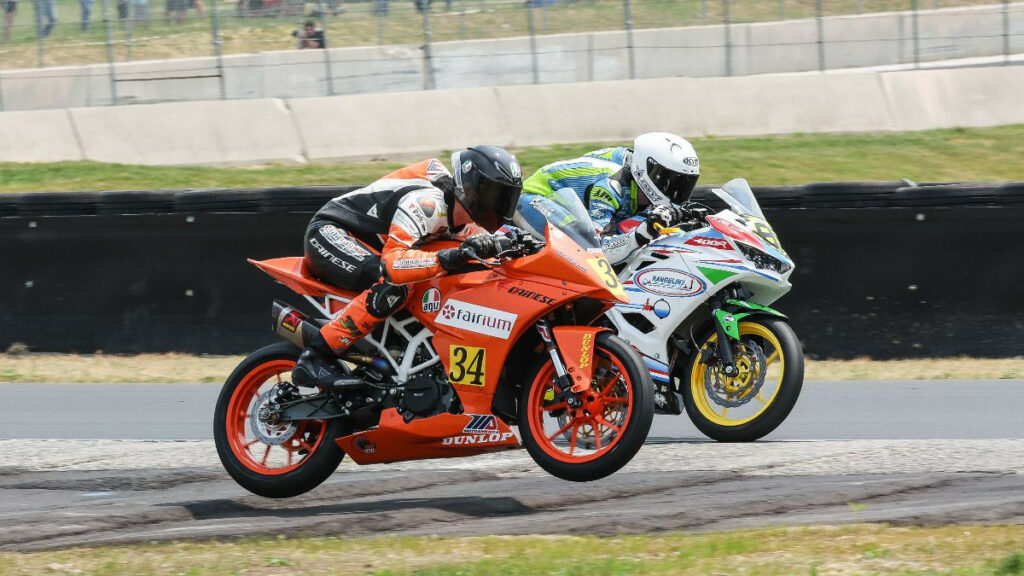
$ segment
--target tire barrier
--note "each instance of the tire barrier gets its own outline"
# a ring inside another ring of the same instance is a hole
[[[303,232],[311,214],[329,199],[352,190],[356,186],[318,186],[248,190],[174,190],[0,194],[0,303],[0,351],[19,341],[35,351],[129,353],[173,351],[218,354],[247,352],[272,341],[267,312],[274,297],[302,305],[302,301],[248,264],[246,258],[261,259],[301,254]],[[1024,215],[1024,183],[921,183],[895,182],[831,183],[753,188],[769,220],[796,263],[792,291],[776,305],[789,316],[808,356],[838,358],[866,356],[877,358],[968,356],[985,357],[1020,356],[1024,339],[1024,270],[1016,232]],[[693,199],[710,199],[707,187],[700,187]]]

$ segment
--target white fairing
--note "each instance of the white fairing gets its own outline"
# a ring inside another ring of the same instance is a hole
[[[715,192],[731,207],[708,218],[710,225],[690,232],[680,232],[660,237],[635,253],[619,276],[630,298],[630,303],[618,305],[607,313],[622,337],[655,363],[647,362],[656,380],[666,380],[671,355],[670,338],[674,331],[712,296],[727,286],[741,284],[753,294],[749,301],[768,306],[791,289],[789,280],[794,264],[780,247],[745,181],[735,180]]]

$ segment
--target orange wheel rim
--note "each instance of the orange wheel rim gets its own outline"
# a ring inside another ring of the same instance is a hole
[[[596,348],[595,353],[595,381],[590,390],[579,396],[583,406],[571,410],[564,401],[556,401],[552,398],[557,392],[554,383],[555,374],[553,363],[546,363],[532,384],[528,404],[527,423],[541,449],[549,456],[563,462],[577,464],[595,460],[615,449],[630,421],[634,397],[625,367],[619,360],[602,348]]]
[[[226,419],[226,430],[231,450],[237,459],[248,469],[262,475],[281,475],[297,469],[322,445],[326,421],[320,420],[300,421],[294,425],[294,429],[285,436],[277,439],[275,444],[265,443],[253,429],[254,423],[252,411],[257,410],[261,395],[274,386],[286,380],[281,375],[289,374],[296,362],[289,360],[272,360],[258,366],[247,374],[235,389],[229,403]],[[275,431],[274,427],[267,425],[264,435]]]

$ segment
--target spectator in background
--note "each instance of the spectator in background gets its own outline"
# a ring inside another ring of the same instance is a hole
[[[51,32],[58,20],[58,14],[56,0],[34,0],[35,18],[37,31],[37,35],[41,37],[47,37]],[[43,25],[44,18],[48,23]]]
[[[326,41],[324,33],[322,29],[316,29],[314,21],[306,21],[302,31],[293,31],[292,35],[298,38],[300,49],[313,49],[326,48]]]
[[[145,28],[149,28],[150,22],[149,0],[131,0],[132,6],[132,20],[134,26],[141,26]]]
[[[172,19],[176,24],[180,24],[184,21],[185,14],[189,7],[189,0],[166,0],[165,9],[165,21],[170,22]]]
[[[93,0],[79,0],[81,9],[81,18],[80,29],[83,33],[87,30],[90,22]]]
[[[0,3],[3,7],[4,13],[4,20],[3,39],[6,43],[10,38],[10,33],[17,10],[17,0],[3,0]]]

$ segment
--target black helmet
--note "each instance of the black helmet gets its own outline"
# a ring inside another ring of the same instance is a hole
[[[502,148],[486,145],[479,145],[454,153],[451,158],[455,184],[454,197],[466,210],[474,222],[492,233],[510,221],[515,211],[522,189],[522,175],[520,165],[514,156]]]

